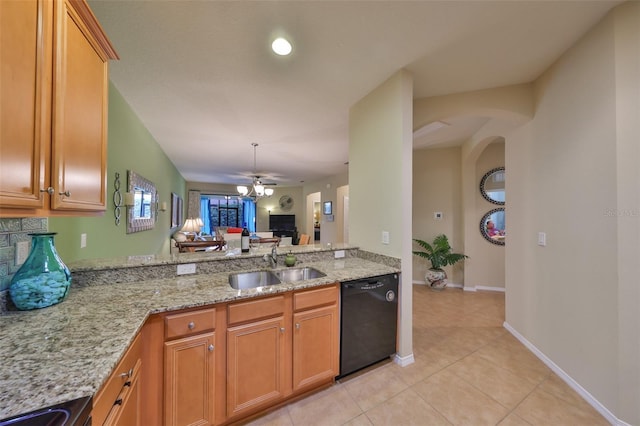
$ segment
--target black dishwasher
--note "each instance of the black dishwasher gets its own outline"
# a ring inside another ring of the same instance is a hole
[[[397,298],[399,278],[397,273],[358,280],[343,282],[341,286],[341,322],[340,355],[340,377],[344,376],[387,358],[396,352],[397,319],[398,303]]]

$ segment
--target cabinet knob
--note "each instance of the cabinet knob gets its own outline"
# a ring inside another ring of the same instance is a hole
[[[189,329],[192,330],[195,328],[195,324],[193,321],[189,323],[188,326]]]
[[[49,187],[45,189],[41,189],[40,192],[45,192],[49,194],[49,195],[53,195],[55,192],[55,191],[53,187]]]
[[[281,327],[280,330],[283,334],[285,332],[285,328],[283,327]]]
[[[212,344],[211,343],[208,347],[208,351],[211,352],[214,350],[214,345]]]
[[[295,327],[297,328],[295,329],[300,329],[300,324],[298,323],[296,323]]]
[[[66,190],[68,191],[62,192],[60,192],[59,195],[69,197],[71,196],[70,191]]]
[[[128,371],[120,374],[120,377],[125,378],[130,378],[132,376],[133,372],[133,368],[132,368]]]
[[[122,405],[123,401],[122,398],[118,398],[114,403],[114,405]]]

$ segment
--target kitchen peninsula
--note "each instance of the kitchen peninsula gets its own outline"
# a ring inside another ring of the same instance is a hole
[[[70,265],[73,277],[70,294],[63,303],[41,310],[4,312],[1,319],[0,350],[4,366],[0,378],[0,418],[6,417],[76,398],[95,395],[112,373],[114,368],[150,317],[158,314],[205,307],[328,286],[338,282],[397,272],[400,268],[395,259],[364,252],[354,247],[339,245],[330,248],[311,245],[291,248],[299,259],[298,266],[311,266],[323,272],[326,277],[251,289],[234,290],[228,283],[229,272],[265,269],[262,252],[244,255],[228,256],[221,252],[180,254],[164,257],[146,256],[98,261],[81,261]],[[177,276],[176,271],[178,264],[195,264],[197,273]],[[280,252],[277,268],[284,268],[284,252]]]

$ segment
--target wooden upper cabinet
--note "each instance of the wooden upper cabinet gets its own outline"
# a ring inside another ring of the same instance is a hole
[[[50,128],[53,31],[53,3],[44,0],[36,1],[7,0],[0,2],[0,207],[42,208],[44,196],[39,190],[45,188],[48,156],[51,140]]]
[[[99,213],[106,209],[106,183],[108,87],[108,60],[118,58],[85,0],[3,0],[0,4],[2,46],[0,148],[0,216],[24,216],[77,215]]]

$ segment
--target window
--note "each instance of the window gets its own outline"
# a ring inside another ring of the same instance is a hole
[[[201,215],[204,225],[202,232],[206,234],[213,234],[216,227],[220,226],[225,227],[242,227],[246,223],[250,231],[255,231],[255,209],[253,200],[249,199],[240,199],[236,196],[232,196],[215,194],[201,194]]]

